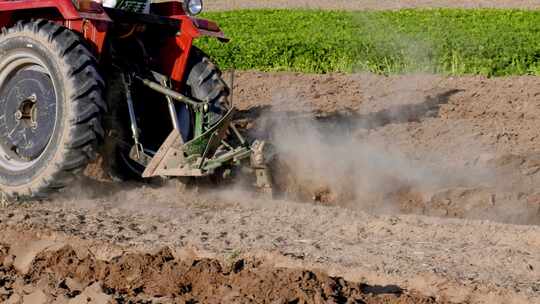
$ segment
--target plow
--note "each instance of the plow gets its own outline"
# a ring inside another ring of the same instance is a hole
[[[267,193],[272,193],[272,179],[268,165],[271,153],[266,142],[248,137],[237,128],[234,122],[236,110],[231,102],[231,88],[224,80],[220,70],[205,53],[193,45],[196,39],[204,36],[217,39],[225,43],[229,40],[215,22],[194,17],[202,11],[203,3],[199,0],[172,1],[0,0],[0,24],[3,28],[0,38],[0,191],[10,199],[46,198],[50,193],[65,187],[101,154],[106,172],[115,179],[163,177],[172,178],[199,178],[211,176],[228,177],[247,172],[258,188]]]

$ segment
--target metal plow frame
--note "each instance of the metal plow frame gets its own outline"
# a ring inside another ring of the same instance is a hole
[[[135,76],[130,78],[139,80],[145,86],[166,96],[169,104],[170,117],[173,123],[174,128],[154,156],[147,154],[138,140],[137,132],[133,131],[135,143],[129,157],[146,167],[142,175],[145,178],[158,176],[179,177],[200,177],[214,175],[217,169],[227,166],[231,167],[247,166],[255,175],[257,187],[267,193],[272,193],[272,179],[267,163],[272,156],[268,150],[266,142],[256,140],[250,145],[243,137],[232,122],[236,110],[232,106],[228,111],[219,121],[203,132],[199,122],[208,110],[208,104],[202,101],[196,101],[167,87],[168,78],[153,71],[155,81]],[[173,105],[174,101],[182,103],[191,108],[195,115],[196,137],[187,143],[183,142],[177,119],[177,114]],[[224,141],[228,134],[234,134],[240,144],[235,147]],[[137,130],[134,113],[133,111],[132,124],[132,130]],[[128,106],[133,109],[133,105],[128,95]]]

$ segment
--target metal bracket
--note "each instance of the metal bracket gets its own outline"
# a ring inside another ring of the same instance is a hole
[[[169,112],[174,129],[181,133],[180,126],[180,124],[178,120],[178,117],[173,99],[168,95],[165,95],[166,100],[167,100]],[[166,76],[161,74],[154,71],[151,71],[153,76],[162,86],[166,88],[170,88],[170,79]]]
[[[153,90],[180,102],[184,103],[190,106],[195,110],[201,110],[207,112],[209,108],[209,103],[202,101],[196,101],[184,95],[162,85],[156,82],[139,76],[135,76],[136,79],[142,82],[144,85]]]
[[[130,151],[129,156],[131,159],[135,161],[141,165],[145,167],[151,162],[152,158],[153,157],[149,155],[143,150],[142,146],[143,145],[139,146],[134,145]]]
[[[165,142],[148,165],[143,173],[143,177],[159,176],[202,176],[212,174],[214,169],[237,156],[239,151],[234,151],[231,158],[227,154],[227,158],[222,157],[215,157],[215,154],[225,136],[231,120],[234,114],[234,110],[230,110],[222,119],[203,134],[196,138],[184,144],[180,134],[177,130],[173,130]]]
[[[177,130],[173,130],[155,155],[152,159],[148,164],[142,176],[145,178],[154,176],[165,175],[162,171],[174,167],[174,162],[178,163],[176,167],[181,167],[185,160],[183,152],[177,149],[176,147],[181,147],[183,143],[182,137]]]
[[[270,152],[268,151],[266,142],[262,141],[255,141],[251,147],[251,167],[254,169],[256,178],[256,187],[260,188],[264,192],[268,194],[273,195],[273,181],[270,170],[267,164],[272,156]]]
[[[139,136],[140,136],[136,118],[135,110],[132,96],[131,91],[131,76],[123,72],[121,75],[125,90],[125,95],[128,106],[128,108],[130,119],[130,124],[132,133],[132,137],[134,141],[135,145],[135,160],[141,159],[141,154],[145,153],[142,145],[139,141]]]

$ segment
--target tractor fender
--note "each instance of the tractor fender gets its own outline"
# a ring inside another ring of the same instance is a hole
[[[187,66],[193,45],[195,39],[205,36],[213,37],[225,43],[229,41],[223,32],[215,22],[208,20],[196,18],[185,15],[180,15],[170,17],[181,21],[180,34],[173,39],[164,44],[162,51],[162,59],[164,74],[169,75],[177,84],[175,89],[179,89],[180,84],[184,79]]]
[[[194,18],[192,18],[192,22],[199,32],[200,37],[201,36],[207,36],[216,38],[222,42],[228,42],[231,40],[227,37],[226,37],[224,33],[216,22],[204,19]]]
[[[73,0],[15,0],[5,1],[0,1],[0,27],[10,27],[20,20],[41,19],[51,20],[83,35],[89,42],[95,52],[99,55],[103,49],[104,43],[108,29],[108,23],[112,22],[104,10],[92,12],[79,12],[74,4]]]
[[[3,27],[10,22],[11,15],[13,12],[32,11],[46,9],[53,9],[57,10],[64,20],[71,20],[80,19],[81,17],[79,13],[76,9],[71,0],[16,0],[12,1],[0,1],[0,22]]]

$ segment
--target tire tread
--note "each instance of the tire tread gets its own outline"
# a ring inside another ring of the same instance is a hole
[[[18,200],[37,199],[45,198],[50,193],[63,188],[75,177],[74,173],[82,170],[97,153],[98,145],[103,139],[104,133],[101,123],[101,117],[107,109],[103,96],[104,82],[98,71],[96,58],[86,46],[82,37],[73,31],[47,20],[37,20],[33,21],[20,21],[14,26],[0,33],[0,41],[5,35],[30,34],[49,42],[58,57],[68,67],[64,77],[67,81],[62,85],[71,86],[72,95],[64,97],[69,100],[65,112],[69,117],[66,121],[64,139],[59,149],[60,157],[54,159],[52,163],[46,164],[42,174],[27,185],[18,187],[10,192],[3,189],[6,195]]]

